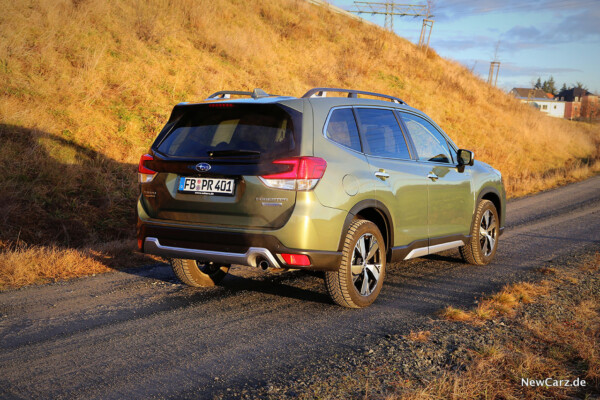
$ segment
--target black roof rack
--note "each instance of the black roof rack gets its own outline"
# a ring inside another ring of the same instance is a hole
[[[384,98],[399,104],[406,104],[402,99],[395,97],[378,93],[356,90],[336,88],[331,88],[320,87],[311,89],[302,96],[302,98],[317,97],[326,97],[326,92],[331,92],[348,93],[348,98],[358,98],[358,94],[368,95],[371,96]]]
[[[249,96],[255,99],[274,96],[274,95],[267,94],[264,90],[255,88],[253,92],[243,91],[228,91],[230,90],[216,92],[208,96],[207,100],[214,99],[226,99],[230,98],[230,95]]]

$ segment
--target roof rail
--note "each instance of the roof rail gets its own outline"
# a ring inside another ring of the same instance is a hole
[[[371,96],[384,98],[399,104],[406,104],[402,99],[395,97],[378,93],[356,90],[336,88],[331,88],[320,87],[311,89],[302,96],[302,98],[319,97],[327,97],[327,92],[331,92],[348,93],[348,98],[358,98],[358,94],[368,95]]]
[[[214,99],[229,99],[231,95],[249,96],[255,99],[273,96],[276,96],[274,95],[267,94],[264,90],[256,88],[253,92],[243,91],[230,91],[228,90],[216,92],[208,96],[207,100]]]

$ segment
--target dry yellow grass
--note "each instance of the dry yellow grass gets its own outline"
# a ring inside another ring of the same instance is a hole
[[[388,399],[416,400],[447,399],[541,399],[552,398],[567,399],[596,394],[600,384],[600,298],[596,285],[587,288],[585,293],[573,301],[569,296],[558,297],[555,290],[574,278],[578,280],[588,280],[600,269],[600,252],[593,259],[587,262],[578,271],[564,271],[558,274],[556,280],[537,283],[520,283],[504,289],[483,303],[490,309],[499,304],[509,307],[519,302],[536,302],[535,297],[544,294],[555,298],[553,302],[557,307],[534,317],[517,317],[517,325],[525,329],[515,337],[506,333],[499,333],[497,344],[479,349],[464,373],[447,373],[429,383],[425,388],[409,390],[398,396],[392,395]],[[586,380],[587,391],[580,393],[577,387],[523,387],[520,379],[568,379],[572,381],[577,378]],[[470,315],[474,320],[477,310],[463,312]]]
[[[539,296],[547,294],[549,290],[550,282],[546,281],[542,281],[536,284],[526,282],[522,282],[506,286],[499,292],[487,298],[480,301],[475,309],[466,311],[455,307],[449,306],[440,312],[442,318],[453,321],[466,321],[479,324],[499,316],[511,316],[519,305],[529,303]],[[562,277],[567,280],[571,277]]]
[[[300,95],[313,86],[338,86],[395,94],[430,115],[462,146],[474,150],[477,157],[502,171],[509,196],[519,196],[589,176],[599,171],[600,126],[551,119],[486,84],[459,64],[441,58],[434,52],[424,53],[405,40],[376,27],[338,15],[301,0],[264,0],[256,3],[227,0],[45,0],[0,1],[0,170],[0,211],[1,221],[0,240],[41,245],[59,245],[68,248],[131,238],[135,221],[133,204],[136,196],[135,165],[169,116],[172,106],[181,101],[198,101],[215,90],[262,88],[271,93]]]
[[[2,249],[0,256],[0,290],[19,287],[32,284],[53,282],[60,280],[106,272],[115,269],[128,268],[155,262],[159,259],[136,252],[135,240],[131,240],[123,242],[112,242],[94,246],[94,248],[85,248],[73,249],[54,246],[14,246]]]
[[[416,331],[411,331],[407,337],[409,340],[419,342],[424,342],[428,341],[430,336],[431,336],[431,332],[429,331],[420,331],[414,332]]]

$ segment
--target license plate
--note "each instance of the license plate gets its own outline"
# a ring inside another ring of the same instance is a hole
[[[206,195],[233,195],[235,190],[235,179],[202,178],[190,177],[180,177],[178,192]]]

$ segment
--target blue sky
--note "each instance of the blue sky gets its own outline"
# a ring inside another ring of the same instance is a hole
[[[486,80],[490,63],[494,58],[496,46],[498,46],[497,57],[501,64],[497,85],[507,91],[515,87],[531,87],[533,82],[540,76],[544,81],[553,75],[558,90],[565,82],[569,88],[578,81],[583,83],[593,92],[600,93],[600,0],[477,0],[433,0],[434,25],[431,37],[431,45],[441,56],[458,61]],[[422,17],[395,17],[394,30],[397,34],[413,42],[418,42],[422,24]],[[344,9],[352,9],[353,0],[328,0],[333,4]],[[384,26],[384,17],[369,14],[360,14],[364,18]],[[425,4],[425,0],[395,0],[401,4]],[[367,0],[374,2],[385,2],[385,0]]]

